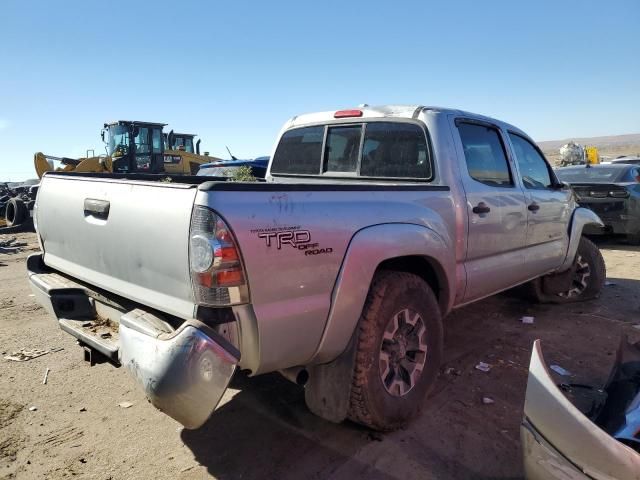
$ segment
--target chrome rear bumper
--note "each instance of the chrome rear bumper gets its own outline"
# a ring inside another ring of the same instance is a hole
[[[154,314],[142,308],[124,308],[115,301],[111,302],[104,292],[96,292],[87,286],[49,270],[43,264],[41,254],[29,256],[27,266],[31,288],[36,298],[57,320],[62,329],[77,338],[80,344],[99,352],[115,364],[122,365],[144,390],[153,405],[185,426],[190,429],[198,428],[207,420],[221,399],[234,373],[240,357],[238,350],[210,327],[195,319],[187,320],[176,329]],[[98,322],[106,308],[110,319],[117,318],[116,323],[109,320]],[[98,325],[111,325],[111,331],[99,331],[94,327]]]

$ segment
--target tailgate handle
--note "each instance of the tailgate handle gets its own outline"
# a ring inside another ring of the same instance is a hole
[[[84,212],[85,216],[94,216],[94,217],[106,220],[108,218],[110,206],[110,202],[105,200],[86,198],[84,201]]]

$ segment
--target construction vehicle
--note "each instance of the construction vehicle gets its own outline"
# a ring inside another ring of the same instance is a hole
[[[34,154],[34,165],[38,178],[42,178],[45,172],[50,171],[70,171],[86,173],[89,172],[110,172],[112,168],[111,163],[111,158],[104,155],[100,156],[96,156],[94,150],[87,150],[86,157],[76,159],[65,157],[57,157],[38,152]],[[60,166],[56,167],[57,162]]]
[[[166,124],[160,123],[121,120],[110,123],[105,123],[101,133],[102,140],[106,143],[107,154],[96,156],[94,150],[88,150],[86,157],[76,159],[65,157],[55,157],[38,152],[34,156],[34,165],[39,178],[47,171],[72,171],[80,173],[94,172],[103,173],[107,172],[122,173],[136,172],[143,173],[195,174],[201,164],[222,160],[207,153],[200,155],[200,139],[194,144],[195,134],[166,134],[161,131]],[[56,162],[61,165],[56,167]]]
[[[95,150],[88,150],[85,157],[79,158],[57,157],[38,152],[34,156],[34,166],[39,179],[48,171],[58,171],[84,173],[94,172],[99,173],[143,173],[181,175],[195,175],[202,164],[220,161],[222,159],[205,154],[200,156],[200,139],[194,144],[195,134],[174,134],[172,130],[167,134],[163,133],[164,123],[119,120],[111,123],[105,123],[101,132],[101,137],[106,146],[106,155],[95,155]],[[4,211],[5,225],[16,226],[29,219],[38,187],[24,192],[18,197],[8,199]]]
[[[588,146],[584,147],[576,142],[571,141],[561,147],[559,151],[562,166],[593,164],[599,164],[601,160],[597,147],[593,146]]]
[[[165,150],[164,155],[165,169],[168,173],[174,165],[178,165],[177,169],[186,174],[188,165],[189,169],[188,173],[196,175],[201,165],[207,163],[221,161],[215,157],[210,156],[208,152],[200,153],[200,144],[201,140],[199,139],[194,143],[196,134],[176,133],[172,130],[168,134],[164,134],[164,144]]]
[[[121,120],[113,123],[105,123],[101,135],[103,140],[107,145],[107,153],[111,160],[111,171],[115,173],[126,173],[133,172],[144,173],[195,174],[201,164],[219,160],[214,157],[199,154],[199,140],[195,153],[193,141],[195,134],[174,134],[173,131],[164,136],[162,129],[166,124],[158,123]]]

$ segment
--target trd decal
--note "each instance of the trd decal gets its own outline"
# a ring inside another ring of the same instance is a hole
[[[333,248],[320,248],[319,244],[311,240],[311,231],[300,229],[300,226],[294,226],[292,227],[279,227],[263,229],[255,229],[250,232],[256,233],[258,237],[264,239],[265,243],[267,247],[276,247],[277,250],[281,250],[284,245],[304,252],[305,256],[311,256],[332,253]]]

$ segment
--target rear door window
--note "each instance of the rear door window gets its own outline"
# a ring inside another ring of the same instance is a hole
[[[466,163],[469,174],[474,180],[490,186],[501,187],[512,187],[513,183],[504,147],[498,130],[494,127],[471,123],[459,122],[458,127],[463,147]]]
[[[321,169],[322,149],[324,133],[324,126],[316,126],[293,129],[285,132],[282,137],[276,150],[271,168],[273,173],[294,174],[319,174]]]
[[[429,161],[428,150],[424,131],[417,124],[394,122],[371,122],[366,125],[360,175],[370,177],[412,178],[425,179],[431,178],[431,166]]]

